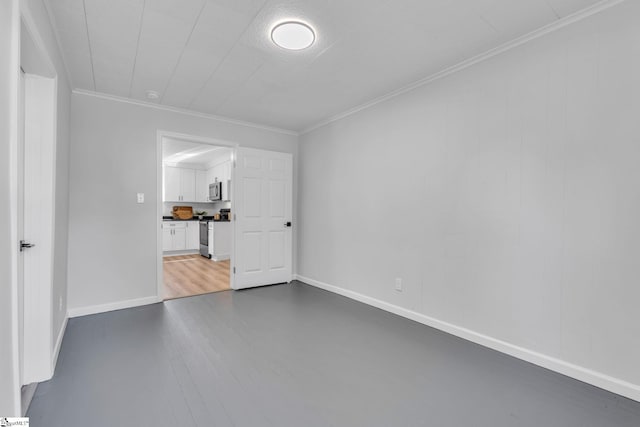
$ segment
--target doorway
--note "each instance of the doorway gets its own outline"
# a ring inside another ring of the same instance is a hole
[[[216,221],[208,222],[209,226],[213,225],[213,250],[209,250],[210,260],[217,262],[229,260],[229,265],[220,264],[229,274],[229,288],[235,290],[291,282],[293,278],[293,165],[293,154],[242,147],[229,142],[163,131],[158,131],[157,216],[158,297],[165,300],[165,255],[183,256],[192,255],[188,258],[177,258],[169,260],[178,264],[203,260],[194,253],[184,254],[175,251],[194,251],[193,246],[185,248],[182,243],[189,240],[188,233],[194,232],[178,221],[173,225],[167,223],[176,217],[190,218],[194,206],[184,203],[198,198],[198,170],[196,166],[194,187],[194,172],[170,169],[177,166],[165,161],[163,142],[174,140],[177,148],[179,144],[196,143],[190,148],[174,151],[182,153],[171,161],[180,161],[186,170],[198,153],[216,147],[231,151],[228,172],[208,177],[205,182],[209,185],[211,200],[219,191],[221,195],[218,201],[228,200],[229,206],[214,210],[214,214],[227,214],[229,219],[226,231],[215,229],[222,225]],[[219,256],[219,244],[215,238],[222,235],[230,242],[228,258]],[[185,273],[176,273],[176,280],[185,280]],[[208,258],[201,244],[200,257]],[[199,175],[207,177],[206,170]],[[215,176],[223,178],[216,181]]]
[[[186,297],[227,290],[231,290],[232,224],[230,217],[234,203],[231,190],[235,145],[225,142],[163,132],[159,136],[161,159],[161,191],[159,195],[161,215],[161,279],[159,283],[159,296],[164,300]]]

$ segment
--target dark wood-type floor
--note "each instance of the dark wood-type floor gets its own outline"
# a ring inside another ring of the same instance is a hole
[[[640,404],[386,312],[297,282],[293,284],[215,293],[120,311],[69,319],[54,379],[39,385],[28,414],[32,427],[191,426],[419,426],[442,427],[640,427]]]
[[[230,260],[216,262],[199,255],[182,255],[180,256],[173,256],[163,257],[164,289],[164,299],[171,299],[208,293],[229,290],[230,288]]]

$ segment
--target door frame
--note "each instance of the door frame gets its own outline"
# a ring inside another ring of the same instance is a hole
[[[163,163],[162,142],[164,138],[170,138],[183,140],[196,143],[232,148],[232,165],[235,164],[237,149],[240,145],[237,143],[219,139],[175,132],[164,130],[157,130],[156,163],[157,168],[156,179],[156,258],[157,262],[156,271],[157,279],[156,296],[159,302],[164,301],[163,294],[164,281],[163,274],[163,243],[162,227],[163,205],[162,183],[163,177]],[[233,269],[235,257],[235,221],[231,220],[232,234],[230,261],[230,269]],[[231,167],[231,194],[235,194],[235,167]],[[230,271],[230,286],[233,290],[235,279],[232,271]],[[233,213],[233,198],[232,196],[231,204]]]
[[[21,361],[20,344],[20,330],[19,321],[20,311],[18,295],[18,276],[17,272],[18,262],[17,238],[18,224],[18,186],[17,182],[18,172],[18,152],[20,96],[19,92],[20,66],[20,35],[21,27],[20,12],[21,6],[19,0],[11,0],[2,6],[10,9],[11,15],[2,17],[3,23],[8,23],[9,27],[5,27],[3,33],[9,33],[10,55],[2,66],[3,75],[6,69],[9,79],[14,83],[9,89],[9,97],[3,100],[4,106],[8,106],[9,114],[8,120],[9,130],[2,135],[8,135],[9,139],[8,151],[9,155],[8,197],[9,205],[9,251],[10,259],[8,265],[10,269],[10,301],[3,303],[3,310],[10,309],[10,342],[5,344],[10,353],[3,361],[10,361],[11,378],[6,378],[2,387],[2,397],[11,397],[11,402],[1,403],[5,410],[13,410],[7,414],[17,416],[22,413],[20,394],[21,383],[20,372]]]
[[[47,182],[46,187],[39,188],[33,199],[43,200],[42,220],[38,222],[39,232],[39,254],[38,262],[43,261],[45,271],[35,285],[30,288],[23,282],[23,300],[19,307],[19,319],[18,332],[24,345],[20,350],[20,359],[24,371],[20,373],[20,385],[33,382],[38,382],[50,379],[53,375],[60,343],[53,343],[53,279],[55,228],[55,210],[57,131],[58,75],[56,69],[33,17],[27,5],[20,4],[20,32],[24,31],[28,45],[20,45],[20,64],[27,68],[25,78],[35,82],[36,86],[34,95],[41,110],[37,117],[40,118],[38,130],[43,132],[39,142],[45,149],[41,151],[42,166],[37,173],[25,177],[22,188],[18,188],[18,173],[24,173],[24,164],[18,165],[11,171],[15,180],[16,206],[11,209],[18,216],[17,196],[19,191],[26,191],[26,179],[32,179],[37,183],[43,181]],[[14,249],[17,269],[20,254],[18,247],[18,221],[13,223],[16,233]],[[19,107],[24,110],[28,96],[24,94],[19,94]],[[27,136],[23,133],[20,144],[25,144]],[[25,208],[23,224],[29,214]],[[25,164],[29,152],[25,150]],[[14,156],[17,164],[17,147]],[[25,115],[25,122],[30,118]]]

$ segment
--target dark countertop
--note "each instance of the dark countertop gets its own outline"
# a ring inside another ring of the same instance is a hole
[[[197,216],[195,216],[191,219],[186,220],[180,219],[174,219],[173,216],[163,216],[162,219],[164,221],[200,221]],[[203,216],[203,220],[218,222],[231,222],[228,220],[215,220],[214,221],[213,216]]]

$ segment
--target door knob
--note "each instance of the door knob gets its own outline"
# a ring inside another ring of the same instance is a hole
[[[285,227],[290,227],[292,226],[292,222],[288,221],[290,222],[286,222],[285,225],[284,223]]]
[[[26,249],[30,248],[35,247],[35,244],[29,243],[24,240],[21,240],[20,243],[20,252],[24,251]]]

